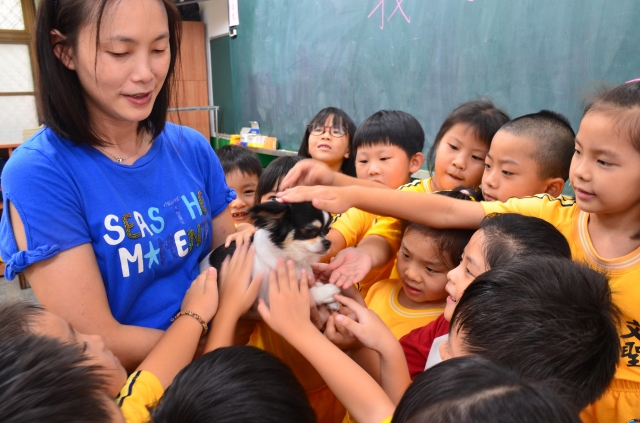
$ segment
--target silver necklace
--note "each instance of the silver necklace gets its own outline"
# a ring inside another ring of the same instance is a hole
[[[122,157],[114,155],[110,153],[103,148],[101,148],[103,152],[104,152],[110,156],[116,161],[120,164],[121,164],[126,160],[134,156],[139,152],[141,148],[144,143],[144,135],[143,137],[140,144],[134,153],[126,157]]]

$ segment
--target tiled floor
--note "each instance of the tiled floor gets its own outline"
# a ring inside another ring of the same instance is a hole
[[[33,302],[37,302],[34,294],[33,293],[32,289],[21,290],[19,286],[18,280],[17,276],[13,281],[7,281],[4,277],[0,277],[0,301],[9,301],[24,300]]]

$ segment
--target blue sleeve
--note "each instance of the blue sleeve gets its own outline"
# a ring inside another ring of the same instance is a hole
[[[16,150],[2,172],[2,185],[4,196],[4,211],[0,225],[0,251],[6,264],[5,277],[10,280],[23,271],[31,264],[50,258],[62,251],[91,241],[88,228],[84,218],[78,191],[70,178],[39,151],[28,144],[22,146]],[[9,212],[9,202],[15,207],[23,223],[26,237],[27,251],[18,251]]]

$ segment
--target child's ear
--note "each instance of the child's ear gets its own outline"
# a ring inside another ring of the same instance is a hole
[[[54,55],[62,62],[64,66],[71,70],[76,70],[74,61],[73,56],[73,49],[69,46],[65,45],[64,42],[66,40],[66,36],[62,35],[58,30],[52,30],[50,33],[50,37],[52,48],[53,46]]]
[[[423,164],[425,159],[423,154],[422,152],[418,152],[411,157],[409,161],[409,170],[411,174],[415,173],[416,172],[420,169]]]
[[[549,178],[546,183],[547,187],[544,192],[549,194],[554,197],[557,197],[561,195],[564,189],[565,181],[560,178]]]

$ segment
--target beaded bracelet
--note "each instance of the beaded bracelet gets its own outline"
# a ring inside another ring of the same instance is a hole
[[[194,318],[201,324],[203,328],[203,332],[202,335],[205,335],[208,331],[208,326],[207,324],[199,315],[187,310],[183,311],[180,311],[177,315],[170,319],[171,322],[173,322],[180,317],[184,315],[188,315]]]

